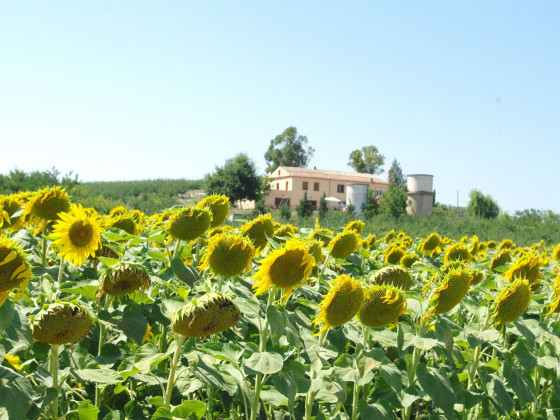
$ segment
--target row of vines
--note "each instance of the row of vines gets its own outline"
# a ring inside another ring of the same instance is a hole
[[[362,235],[363,221],[354,221],[333,231],[322,227],[302,228],[277,223],[268,215],[226,226],[230,200],[223,196],[209,196],[193,207],[175,207],[148,217],[140,211],[117,207],[106,216],[74,203],[62,188],[52,188],[0,197],[0,419],[249,419],[263,419],[560,418],[560,245],[541,242],[523,248],[510,241],[482,241],[474,236],[455,241],[433,233],[422,239],[391,231],[380,237]]]

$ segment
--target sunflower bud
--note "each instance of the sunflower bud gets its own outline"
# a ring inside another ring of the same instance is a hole
[[[403,290],[409,290],[410,288],[412,278],[411,277],[407,270],[399,266],[393,265],[395,266],[387,266],[377,271],[371,278],[371,282],[378,285],[383,285],[381,284],[390,285],[399,288]]]
[[[34,340],[44,343],[51,344],[68,344],[86,337],[90,330],[91,326],[91,318],[85,310],[75,304],[67,303],[54,303],[41,311],[36,315],[31,324],[32,336]]]
[[[358,318],[363,325],[373,328],[379,328],[388,325],[395,324],[398,320],[399,316],[405,314],[407,309],[407,304],[406,300],[398,288],[388,285],[375,285],[366,291],[366,296],[363,304],[358,314]]]

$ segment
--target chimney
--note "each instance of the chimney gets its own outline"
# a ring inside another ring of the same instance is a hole
[[[391,170],[390,168],[387,172],[387,183],[390,184]]]

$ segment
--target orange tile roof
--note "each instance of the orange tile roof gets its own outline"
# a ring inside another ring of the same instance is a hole
[[[282,170],[282,174],[274,179],[289,177],[302,177],[340,181],[352,183],[365,183],[388,184],[388,183],[371,174],[351,172],[347,172],[328,170],[311,169],[307,168],[291,167],[280,166],[278,169]]]

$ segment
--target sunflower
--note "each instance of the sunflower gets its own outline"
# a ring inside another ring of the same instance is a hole
[[[295,237],[293,236],[300,231],[299,230],[298,228],[294,226],[289,224],[284,224],[286,225],[280,225],[276,227],[274,234],[274,239],[278,242],[284,242],[287,238],[291,237]]]
[[[410,268],[415,262],[419,261],[419,257],[415,254],[407,253],[400,259],[399,264],[404,268]]]
[[[516,279],[508,284],[505,289],[502,290],[496,301],[496,305],[493,317],[496,321],[497,324],[501,325],[503,330],[505,323],[512,322],[524,314],[530,303],[531,292],[529,280],[521,279]]]
[[[330,242],[328,246],[329,251],[331,256],[338,259],[344,259],[351,255],[355,251],[361,246],[361,239],[358,233],[353,230],[344,230],[333,238]]]
[[[228,197],[223,195],[212,195],[205,197],[202,201],[197,204],[197,208],[205,208],[209,210],[212,214],[212,218],[211,227],[214,228],[222,224],[227,218],[229,214],[229,209],[230,201]]]
[[[10,228],[15,231],[20,229],[23,219],[21,215],[15,216],[18,211],[24,206],[23,200],[19,194],[13,194],[15,195],[4,196],[0,196],[0,228]]]
[[[396,236],[395,230],[390,230],[385,236],[385,237],[380,240],[387,243],[388,243],[392,241]]]
[[[504,239],[498,246],[498,248],[499,250],[504,249],[513,249],[517,246],[516,245],[512,240],[508,239]]]
[[[20,294],[26,288],[29,282],[31,271],[26,255],[16,243],[7,238],[0,237],[0,291],[3,295],[2,302],[7,298],[7,292],[17,287],[20,287]]]
[[[364,299],[364,288],[354,279],[346,275],[342,275],[334,279],[330,284],[331,288],[320,304],[321,311],[319,315],[313,322],[315,324],[324,321],[324,325],[316,335],[320,335],[331,327],[335,327],[342,326],[353,318],[362,306]]]
[[[224,225],[224,226],[217,227],[210,230],[207,235],[209,239],[210,238],[214,236],[219,234],[223,235],[227,233],[234,233],[234,229],[232,226],[228,225]]]
[[[187,207],[178,211],[172,216],[169,219],[164,229],[174,238],[180,240],[189,241],[194,240],[201,236],[210,226],[212,219],[212,215],[210,211],[204,208]]]
[[[471,286],[474,286],[480,284],[485,278],[484,272],[476,270],[473,270],[472,273]]]
[[[379,285],[385,284],[394,286],[403,290],[409,290],[412,280],[411,276],[406,269],[396,265],[387,266],[377,271],[371,278],[371,283]]]
[[[70,209],[69,213],[64,212],[59,214],[60,219],[54,224],[52,236],[57,239],[53,242],[54,246],[58,248],[60,256],[67,260],[72,261],[74,265],[79,266],[90,256],[94,256],[96,250],[100,247],[101,243],[100,234],[105,231],[101,226],[98,215],[88,216],[83,207],[79,204],[73,204]]]
[[[540,282],[544,275],[540,271],[540,261],[533,255],[527,255],[516,260],[514,264],[505,272],[503,277],[505,281],[511,281],[520,278],[528,280],[531,286],[531,290],[534,291],[538,289]]]
[[[98,298],[105,293],[115,296],[119,296],[141,290],[146,291],[150,284],[150,277],[147,271],[141,264],[130,262],[119,262],[106,269],[100,277],[101,287],[97,295]]]
[[[506,248],[499,251],[492,259],[489,266],[490,270],[494,272],[497,272],[497,268],[500,267],[504,266],[512,261],[513,259],[512,255],[511,250]]]
[[[57,220],[59,213],[68,211],[70,207],[69,196],[59,185],[55,187],[39,190],[33,194],[27,203],[21,216],[33,225],[42,224],[35,232],[36,235],[41,232],[47,224],[51,221]]]
[[[200,271],[210,267],[214,273],[226,277],[233,277],[241,274],[246,271],[251,269],[252,260],[255,254],[255,249],[251,241],[236,234],[218,234],[211,237],[209,243],[201,260]]]
[[[406,253],[406,249],[403,245],[392,244],[386,248],[385,253],[385,262],[388,264],[392,264],[394,265],[399,264],[402,258]]]
[[[362,241],[362,247],[366,249],[372,250],[375,247],[376,243],[376,235],[370,233],[367,238]]]
[[[121,229],[126,232],[132,235],[136,235],[136,234],[140,233],[140,228],[134,220],[131,215],[127,213],[128,214],[117,215],[113,217],[108,218],[104,223],[106,227]]]
[[[431,233],[419,246],[418,250],[423,254],[433,257],[441,252],[442,238],[436,233]]]
[[[550,305],[550,309],[547,315],[550,315],[554,313],[560,313],[560,273],[556,278],[555,282],[553,286],[553,292],[552,301]]]
[[[552,252],[551,259],[556,260],[554,261],[560,262],[560,244],[556,246]]]
[[[458,260],[469,263],[472,259],[472,256],[467,246],[461,243],[456,243],[447,250],[444,259],[444,264],[447,264],[452,261],[458,261]]]
[[[197,338],[219,333],[233,327],[239,318],[239,310],[231,298],[220,293],[209,293],[198,299],[194,299],[179,310],[174,314],[171,325],[173,331],[178,334],[188,337],[192,337]]]
[[[430,300],[431,307],[424,317],[425,322],[435,315],[447,313],[455,307],[461,301],[468,291],[472,280],[472,274],[469,270],[459,269],[451,271],[447,274],[436,288],[433,296]]]
[[[407,302],[400,290],[390,285],[375,285],[367,290],[364,302],[358,313],[358,318],[363,325],[373,328],[378,328],[394,324],[398,321],[399,316],[405,314],[407,309]]]
[[[270,214],[261,215],[254,219],[250,222],[243,225],[241,229],[243,236],[248,237],[253,243],[258,253],[264,249],[268,242],[268,239],[274,237],[275,224]]]
[[[129,210],[124,206],[118,206],[110,210],[109,215],[109,217],[113,218],[114,217],[125,215],[129,213]]]
[[[363,221],[359,220],[354,220],[350,222],[345,226],[344,230],[353,230],[357,233],[360,234],[362,231],[365,224]]]
[[[270,254],[260,261],[261,265],[254,277],[256,283],[252,286],[256,290],[254,295],[259,295],[265,292],[273,285],[285,290],[282,297],[285,304],[294,288],[298,287],[303,284],[310,275],[316,260],[311,256],[303,243],[296,239],[290,239],[283,248],[272,251]]]
[[[40,311],[33,319],[31,323],[31,330],[33,339],[39,342],[56,345],[57,344],[68,344],[86,337],[90,330],[91,326],[91,319],[86,310],[72,303],[53,303],[46,308]]]
[[[325,256],[323,254],[323,244],[320,240],[308,239],[304,241],[304,243],[309,253],[315,260],[315,264],[317,265],[321,263],[325,260]]]

